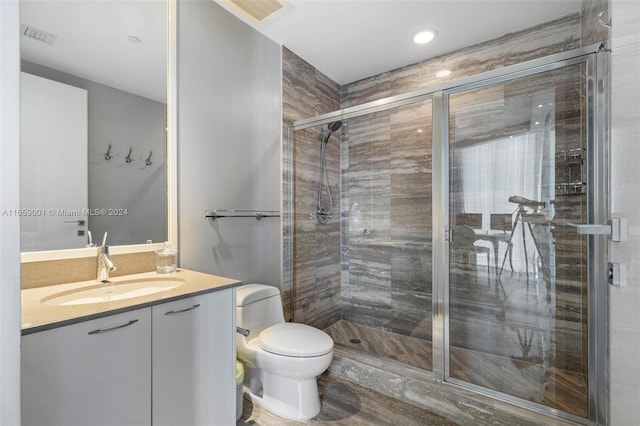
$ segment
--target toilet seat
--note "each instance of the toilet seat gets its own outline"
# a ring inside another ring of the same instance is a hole
[[[330,336],[324,332],[308,325],[295,323],[280,323],[263,330],[260,334],[260,347],[264,350],[279,355],[295,357],[312,357],[324,355],[332,351],[334,343]]]

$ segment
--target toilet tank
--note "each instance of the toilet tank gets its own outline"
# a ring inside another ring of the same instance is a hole
[[[236,288],[236,316],[237,326],[243,328],[250,330],[250,334],[247,339],[248,340],[258,336],[261,331],[275,324],[284,322],[282,302],[279,289],[275,287],[262,284],[247,284]]]

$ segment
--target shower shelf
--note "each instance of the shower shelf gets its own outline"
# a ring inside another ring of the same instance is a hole
[[[555,156],[556,164],[556,177],[560,181],[556,181],[555,190],[555,195],[560,196],[581,195],[586,193],[586,184],[583,180],[584,172],[584,161],[586,158],[586,151],[583,147],[564,151],[556,152]]]
[[[249,217],[254,218],[257,220],[260,220],[264,218],[280,217],[280,211],[252,210],[206,210],[205,213],[205,218],[212,220],[219,218],[223,218],[234,217],[238,218],[242,217],[245,218]]]
[[[433,244],[429,241],[420,242],[397,240],[370,240],[359,238],[349,237],[349,244],[353,246],[366,247],[381,247],[388,248],[411,249],[417,250],[426,249],[431,249]]]

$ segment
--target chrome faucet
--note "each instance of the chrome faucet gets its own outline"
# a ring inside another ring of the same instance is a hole
[[[106,244],[107,233],[105,232],[103,239],[102,244],[99,248],[98,256],[97,277],[97,282],[109,282],[109,272],[115,271],[116,268],[109,256],[109,248]]]

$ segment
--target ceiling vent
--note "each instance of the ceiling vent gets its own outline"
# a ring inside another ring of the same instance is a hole
[[[261,21],[284,7],[282,2],[275,0],[230,0],[230,2],[243,12],[258,21]]]
[[[29,25],[25,24],[21,24],[20,31],[21,29],[21,34],[27,37],[43,42],[47,44],[52,45],[57,41],[58,36],[53,34]]]

